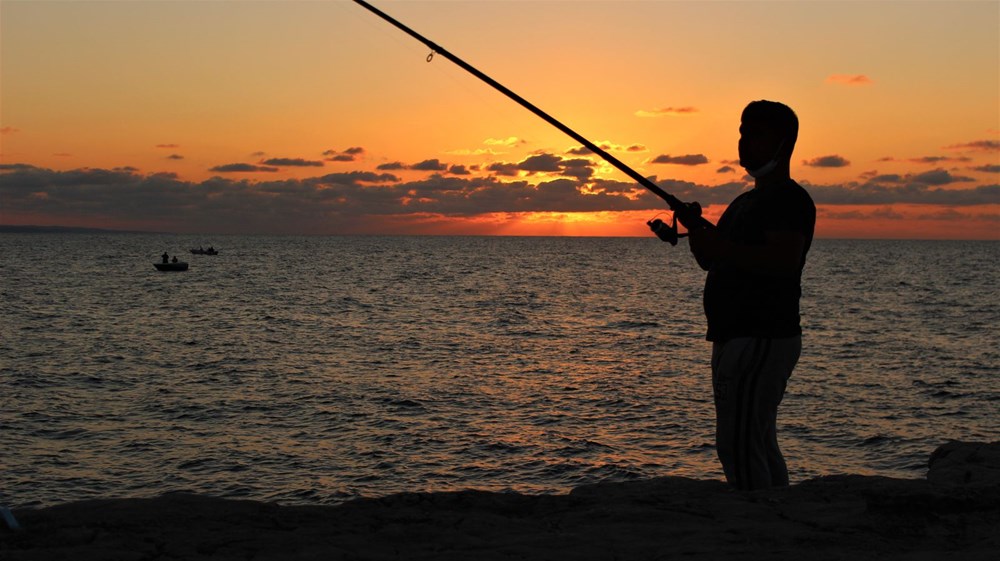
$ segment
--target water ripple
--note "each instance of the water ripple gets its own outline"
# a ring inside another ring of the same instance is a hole
[[[27,506],[106,496],[150,496],[175,489],[297,503],[328,503],[401,491],[473,488],[561,493],[578,484],[666,475],[719,478],[700,291],[704,277],[685,252],[648,239],[505,238],[299,238],[225,237],[212,242],[225,250],[220,256],[190,256],[191,270],[182,274],[160,274],[150,265],[159,254],[206,241],[172,236],[3,235],[0,337],[2,501]],[[782,405],[779,435],[794,479],[843,472],[921,476],[929,452],[944,439],[996,440],[1000,308],[995,279],[1000,247],[996,243],[817,241],[806,270],[803,303],[804,353]]]

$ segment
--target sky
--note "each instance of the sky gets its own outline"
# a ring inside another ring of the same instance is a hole
[[[665,203],[565,135],[444,58],[375,16],[349,0],[227,1],[0,1],[0,224],[77,226],[203,234],[387,234],[648,236],[647,219],[670,216]],[[683,201],[699,201],[713,222],[735,196],[753,185],[736,160],[740,112],[757,98],[785,102],[799,114],[800,132],[790,171],[818,203],[817,238],[1000,239],[1000,1],[988,1],[470,1],[375,1],[371,3],[529,100]]]

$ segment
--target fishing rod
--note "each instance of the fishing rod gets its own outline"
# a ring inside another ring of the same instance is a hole
[[[650,191],[664,200],[673,212],[673,218],[669,225],[658,219],[648,220],[647,225],[663,241],[676,245],[679,238],[687,234],[678,234],[677,225],[678,221],[689,231],[713,225],[701,216],[701,207],[697,202],[685,203],[668,193],[644,176],[640,174],[612,155],[525,99],[445,49],[363,0],[353,1],[409,35],[429,47],[431,51],[426,60],[430,62],[435,54],[439,54],[494,88],[569,136]]]

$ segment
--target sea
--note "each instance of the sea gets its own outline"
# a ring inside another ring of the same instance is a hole
[[[714,414],[701,298],[704,279],[683,241],[676,248],[652,238],[493,237],[279,237],[124,234],[6,233],[0,241],[0,506],[34,507],[95,498],[150,497],[174,490],[292,504],[329,504],[402,492],[474,489],[499,492],[564,493],[583,484],[670,476],[723,479],[714,446]],[[804,350],[779,411],[779,439],[793,483],[819,476],[848,473],[905,478],[924,478],[930,453],[947,440],[1000,441],[1000,299],[998,295],[1000,243],[984,241],[878,241],[817,239],[810,253],[803,280]],[[153,265],[164,251],[190,263],[186,272],[158,272]],[[191,255],[188,249],[212,245],[220,255]]]

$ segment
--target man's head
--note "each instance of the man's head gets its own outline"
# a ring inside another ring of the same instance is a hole
[[[798,129],[798,118],[788,106],[777,102],[761,100],[751,102],[743,111],[741,118],[739,149],[740,165],[757,178],[766,175],[777,168],[787,168],[797,139]]]

